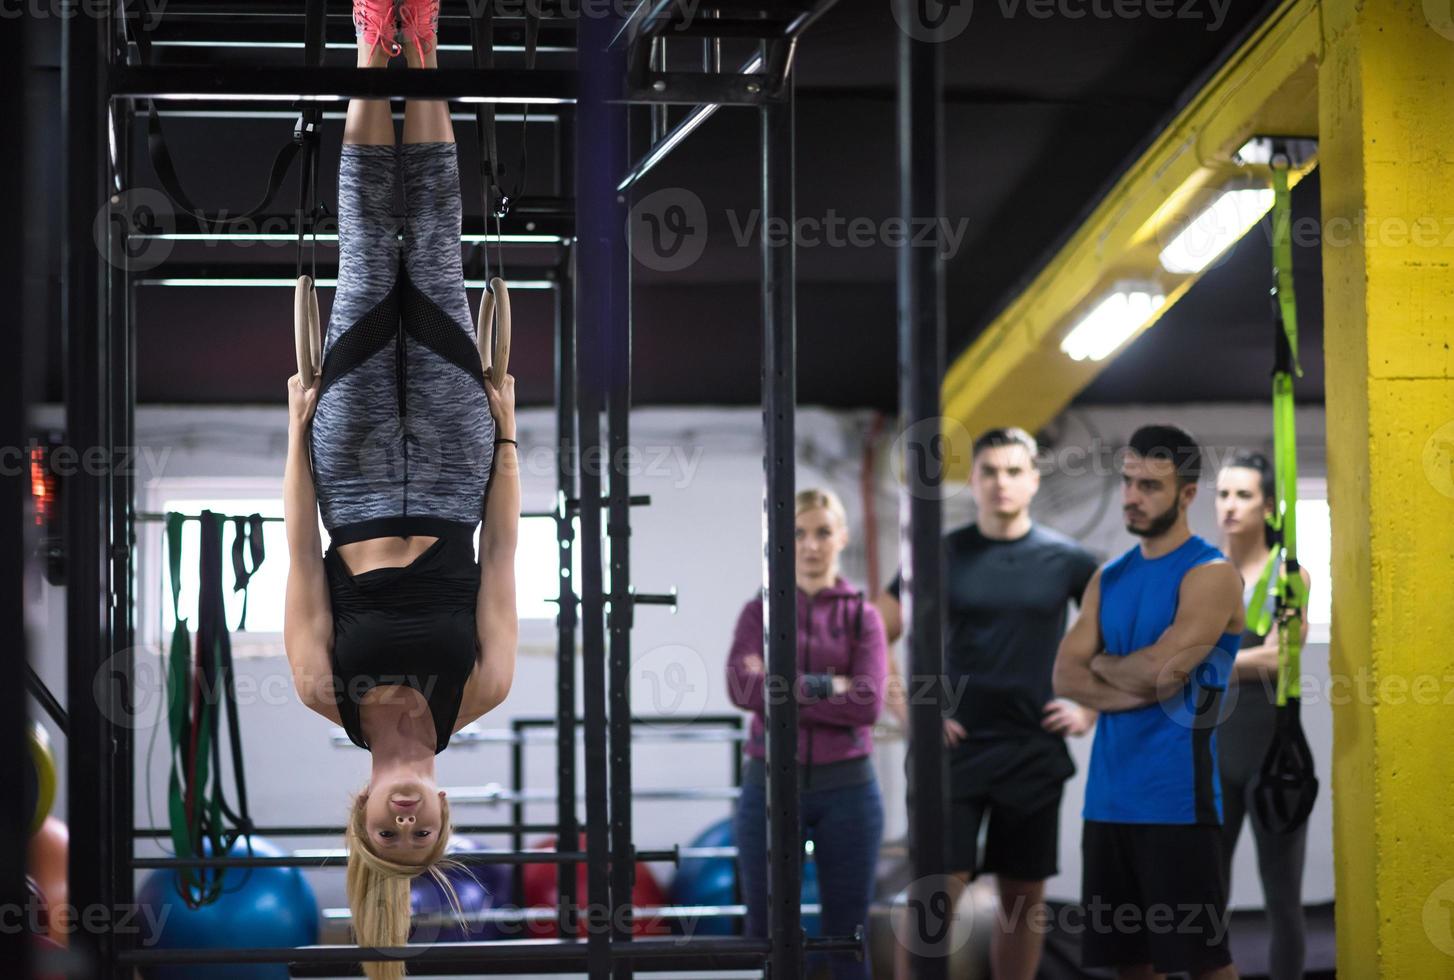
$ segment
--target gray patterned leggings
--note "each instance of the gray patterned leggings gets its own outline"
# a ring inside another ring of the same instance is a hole
[[[473,322],[464,286],[460,243],[462,207],[456,149],[454,143],[434,142],[398,146],[343,144],[338,184],[339,276],[324,343],[322,382],[310,441],[315,487],[323,522],[334,544],[388,536],[470,534],[483,517],[485,494],[492,466],[495,426],[485,393]],[[405,208],[400,245],[393,187],[402,169]]]

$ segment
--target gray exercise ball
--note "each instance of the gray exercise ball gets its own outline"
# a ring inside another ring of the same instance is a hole
[[[990,980],[990,942],[996,923],[998,901],[992,886],[987,882],[977,882],[963,889],[955,908],[955,916],[948,943],[950,980]],[[908,893],[907,888],[893,897],[891,903],[876,903],[870,910],[868,933],[869,956],[874,980],[895,980],[895,964],[903,955],[901,948],[912,935],[907,906]]]

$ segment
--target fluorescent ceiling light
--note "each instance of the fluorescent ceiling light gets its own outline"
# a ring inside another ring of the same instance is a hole
[[[243,277],[233,278],[201,278],[167,277],[163,278],[143,278],[136,282],[141,286],[242,288],[251,287],[283,288],[294,289],[297,283],[296,278]],[[507,285],[512,290],[547,290],[555,288],[556,283],[550,280],[514,280],[506,278]],[[337,281],[333,278],[320,278],[315,281],[316,286],[327,288],[336,287]],[[486,280],[466,279],[465,287],[483,289],[488,285]]]
[[[134,239],[203,242],[219,241],[224,242],[297,242],[298,236],[293,233],[247,232],[221,232],[187,233],[135,233],[129,236]],[[465,243],[512,244],[563,244],[565,240],[560,235],[528,234],[487,235],[470,233],[461,235],[460,240]],[[321,233],[316,236],[318,242],[337,242],[337,233]],[[305,236],[305,241],[310,241],[315,237],[310,234]]]
[[[251,120],[274,119],[297,119],[298,112],[283,110],[229,110],[221,109],[185,110],[157,107],[158,116],[165,118],[246,119]],[[535,112],[528,116],[530,122],[546,122],[555,123],[559,121],[559,114]],[[496,122],[523,122],[527,117],[521,113],[496,112]],[[322,114],[325,120],[341,120],[346,118],[346,112],[339,110],[324,110]],[[455,112],[450,114],[453,121],[476,122],[476,115],[472,113]],[[401,111],[393,113],[395,120],[403,120],[405,113]]]
[[[1270,188],[1245,188],[1225,191],[1208,207],[1197,215],[1160,253],[1160,263],[1166,271],[1177,274],[1195,274],[1203,271],[1236,242],[1272,208],[1274,194]]]
[[[1062,341],[1060,349],[1074,360],[1103,360],[1124,343],[1129,337],[1146,324],[1164,303],[1165,296],[1152,287],[1120,287],[1104,298],[1074,326]]]
[[[234,93],[171,92],[162,94],[133,94],[126,97],[161,99],[177,102],[206,101],[247,102],[306,102],[311,104],[346,103],[352,100],[355,96],[331,95],[302,95],[242,92]],[[470,104],[493,104],[568,105],[573,104],[573,99],[531,96],[483,96],[465,95],[449,97],[448,101]],[[387,96],[394,101],[414,97],[401,95]]]
[[[152,47],[255,49],[300,50],[304,48],[304,42],[265,41],[186,40],[157,40],[152,42]],[[472,47],[464,44],[440,44],[436,50],[448,52],[472,52]],[[557,46],[537,46],[537,53],[575,53],[574,49]],[[498,53],[524,53],[524,45],[496,45],[494,51]],[[341,42],[330,42],[325,45],[326,49],[356,51],[358,45]]]

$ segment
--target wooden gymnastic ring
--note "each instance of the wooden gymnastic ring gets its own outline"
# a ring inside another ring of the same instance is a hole
[[[484,376],[497,385],[507,372],[511,343],[511,311],[507,284],[501,277],[494,277],[490,281],[480,306],[477,324],[477,340]]]
[[[305,389],[312,386],[321,372],[321,342],[317,293],[313,278],[307,275],[299,276],[295,289],[295,350],[299,375]]]

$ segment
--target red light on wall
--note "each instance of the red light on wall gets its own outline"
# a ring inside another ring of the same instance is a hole
[[[47,451],[45,446],[33,445],[30,454],[31,491],[34,502],[35,524],[39,527],[47,526],[51,520],[56,498],[55,475],[47,465]]]

